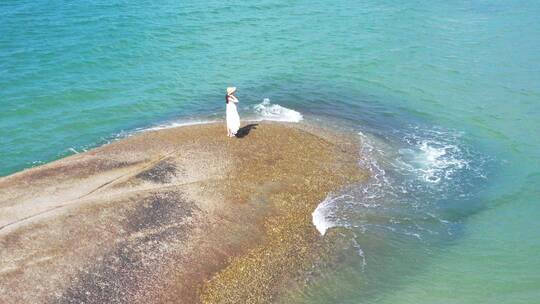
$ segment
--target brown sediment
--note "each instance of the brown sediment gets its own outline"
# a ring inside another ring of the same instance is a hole
[[[0,179],[0,303],[34,303],[262,303],[276,301],[288,285],[303,281],[332,247],[331,241],[321,238],[311,222],[311,214],[317,205],[329,193],[366,177],[356,166],[358,149],[353,139],[326,131],[315,134],[291,125],[274,123],[258,123],[243,129],[242,138],[227,138],[222,124],[200,125],[143,133],[94,150]]]

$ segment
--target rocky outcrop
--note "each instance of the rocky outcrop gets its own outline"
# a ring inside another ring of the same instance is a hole
[[[192,303],[201,302],[216,303],[267,302],[275,300],[289,284],[302,281],[306,273],[316,263],[321,263],[322,254],[330,250],[332,241],[322,239],[311,223],[310,213],[327,194],[349,183],[361,181],[365,176],[356,166],[356,146],[353,140],[344,137],[328,136],[288,125],[271,123],[262,123],[244,128],[241,138],[227,138],[224,126],[215,124],[193,126],[141,133],[85,153],[76,155],[0,179],[0,303]]]

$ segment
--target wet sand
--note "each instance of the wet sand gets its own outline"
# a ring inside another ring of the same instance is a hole
[[[358,147],[353,137],[300,125],[264,122],[245,126],[240,138],[226,138],[223,124],[198,125],[141,133],[99,148],[0,179],[0,303],[265,303],[279,301],[289,287],[309,283],[314,271],[333,261],[333,250],[341,240],[329,232],[322,238],[311,222],[311,213],[327,194],[349,184],[362,181],[368,176],[357,167]]]

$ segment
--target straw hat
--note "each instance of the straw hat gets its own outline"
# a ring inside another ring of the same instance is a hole
[[[226,90],[228,95],[233,94],[236,90],[238,88],[234,87],[227,87],[227,88]]]

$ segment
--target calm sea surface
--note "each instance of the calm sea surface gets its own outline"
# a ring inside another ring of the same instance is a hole
[[[230,84],[239,87],[240,117],[286,120],[321,123],[350,130],[363,142],[360,165],[373,173],[370,181],[330,195],[315,211],[313,218],[320,232],[341,227],[351,233],[350,256],[339,269],[327,272],[306,289],[291,292],[288,302],[301,303],[537,303],[540,298],[540,10],[539,0],[393,1],[82,1],[4,0],[0,2],[0,177],[88,149],[141,130],[190,122],[223,119],[223,89]]]

